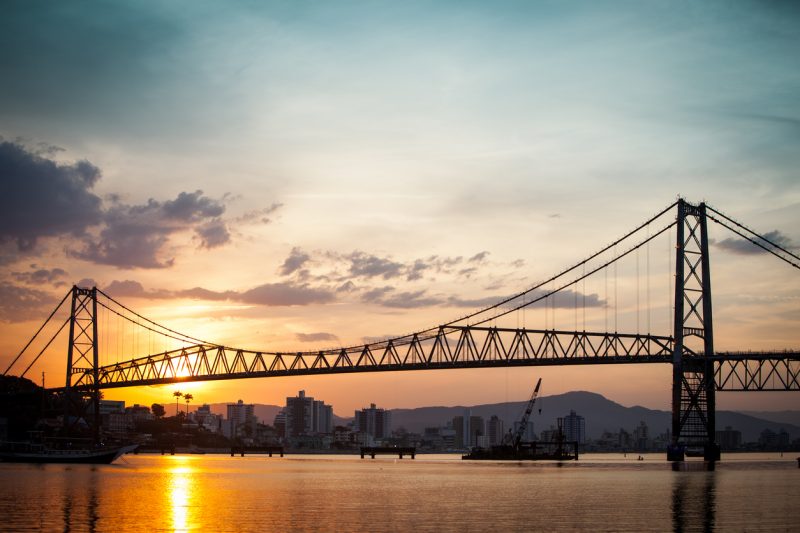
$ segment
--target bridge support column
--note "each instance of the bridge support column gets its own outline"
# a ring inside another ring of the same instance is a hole
[[[81,418],[91,417],[92,438],[94,446],[99,443],[100,431],[99,391],[97,386],[99,382],[97,311],[97,288],[86,289],[73,286],[69,330],[64,406],[64,427],[67,435],[73,430]]]
[[[668,460],[683,460],[685,455],[701,455],[707,460],[715,461],[720,458],[719,449],[715,442],[715,393],[716,387],[712,357],[714,353],[709,254],[705,204],[691,205],[681,199],[678,203],[675,289],[672,406],[672,443],[668,450]]]

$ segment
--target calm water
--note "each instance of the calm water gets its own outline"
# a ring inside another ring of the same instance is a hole
[[[183,456],[127,455],[112,465],[86,466],[0,464],[0,531],[204,531],[215,532],[266,531],[519,531],[523,530],[664,531],[800,531],[800,473],[795,456],[726,454],[714,471],[673,471],[662,454],[645,456],[644,462],[618,456],[584,455],[578,463],[506,463],[466,462],[453,455],[417,456],[417,460],[384,458],[362,460],[357,456],[234,457],[205,455]]]

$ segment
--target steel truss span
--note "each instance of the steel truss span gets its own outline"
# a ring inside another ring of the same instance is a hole
[[[673,349],[672,338],[651,335],[498,328],[490,327],[451,326],[440,328],[436,335],[422,339],[416,336],[406,343],[396,344],[392,341],[348,349],[321,351],[314,354],[300,353],[257,352],[212,345],[200,344],[172,351],[98,368],[98,388],[104,388],[173,383],[177,382],[357,372],[556,365],[576,364],[670,362]]]
[[[719,354],[713,358],[715,362],[715,380],[719,391],[800,391],[800,351],[789,352],[735,353]]]

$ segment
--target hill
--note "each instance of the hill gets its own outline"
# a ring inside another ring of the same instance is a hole
[[[597,438],[606,430],[616,432],[621,428],[630,431],[642,421],[646,422],[652,436],[665,432],[671,427],[671,412],[650,409],[639,406],[626,407],[595,393],[583,391],[575,391],[563,394],[541,397],[537,402],[531,420],[537,433],[557,424],[557,418],[569,415],[571,409],[585,418],[587,438]],[[393,428],[403,427],[410,431],[421,432],[427,427],[440,426],[469,409],[472,415],[482,416],[486,421],[494,414],[503,420],[506,428],[513,427],[513,422],[521,417],[527,403],[523,401],[469,406],[441,407],[427,407],[412,409],[391,409]],[[784,428],[793,438],[800,438],[800,427],[791,423],[729,411],[717,411],[717,427],[721,429],[729,426],[742,432],[743,441],[756,441],[760,433],[765,429],[777,431]]]

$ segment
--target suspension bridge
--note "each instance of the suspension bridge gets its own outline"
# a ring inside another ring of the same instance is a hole
[[[792,268],[800,271],[800,256],[705,203],[691,204],[681,198],[618,239],[553,276],[496,303],[434,327],[375,342],[313,351],[248,350],[211,342],[182,333],[144,317],[98,288],[73,287],[4,372],[8,375],[50,323],[59,328],[50,338],[41,337],[44,346],[19,375],[24,376],[64,330],[68,330],[65,385],[51,390],[64,398],[66,419],[83,416],[99,420],[99,391],[108,388],[167,384],[182,382],[348,373],[527,366],[659,363],[672,365],[672,414],[670,460],[682,460],[687,447],[702,447],[706,459],[719,460],[719,448],[715,443],[715,395],[717,391],[800,391],[800,350],[766,351],[715,351],[714,344],[708,226],[711,222]],[[667,242],[667,283],[658,289],[668,295],[662,335],[651,334],[651,297],[650,250],[657,239]],[[635,259],[635,282],[636,321],[629,332],[619,332],[617,268],[621,262]],[[544,328],[525,327],[525,312],[537,311],[544,319]],[[574,320],[562,318],[570,303],[574,304]],[[104,355],[116,347],[116,361],[110,363]],[[642,313],[643,291],[648,304]],[[587,296],[587,284],[597,290]],[[557,310],[563,314],[560,323],[556,319]],[[112,319],[117,325],[106,331]],[[643,254],[646,273],[641,272]]]

